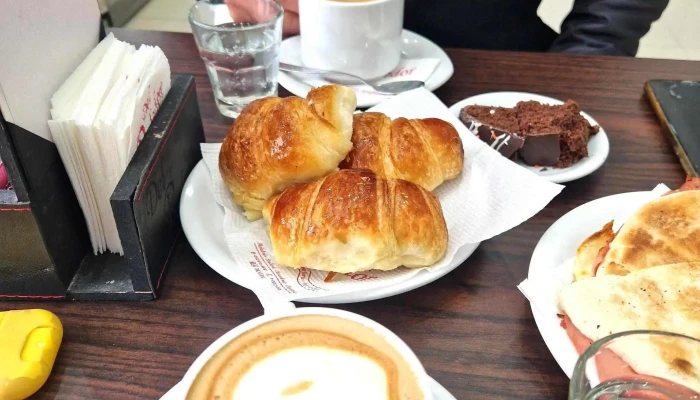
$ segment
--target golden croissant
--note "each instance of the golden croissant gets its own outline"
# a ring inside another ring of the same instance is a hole
[[[434,194],[408,181],[393,179],[382,179],[370,170],[346,169],[334,173],[314,182],[295,185],[268,200],[263,210],[263,218],[268,226],[275,260],[281,265],[295,268],[306,267],[313,269],[343,273],[370,270],[391,270],[401,266],[412,268],[430,266],[442,258],[447,248],[448,234],[440,203]]]
[[[368,168],[383,178],[396,178],[411,181],[431,191],[447,180],[455,178],[462,170],[464,162],[464,153],[461,140],[455,128],[448,122],[436,118],[422,119],[410,119],[400,118],[392,120],[384,114],[371,112],[359,114],[354,117],[352,140],[354,147],[340,166],[342,168]]]
[[[234,202],[244,208],[247,217],[251,220],[258,219],[266,200],[293,184],[314,180],[333,172],[351,149],[352,117],[357,102],[353,90],[342,86],[330,85],[311,90],[305,99],[294,97],[283,98],[269,97],[254,101],[242,110],[223,142],[219,158],[219,166],[222,177],[233,195]]]

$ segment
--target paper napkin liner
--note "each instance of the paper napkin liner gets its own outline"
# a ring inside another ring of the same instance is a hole
[[[435,192],[440,199],[449,234],[448,247],[444,258],[428,269],[433,270],[449,266],[460,247],[481,242],[515,227],[533,216],[548,204],[564,188],[540,177],[508,160],[470,133],[436,96],[423,88],[401,94],[378,105],[370,110],[384,113],[391,117],[423,118],[436,117],[452,123],[459,133],[465,150],[464,170],[458,177],[441,185]],[[249,222],[235,204],[220,175],[217,162],[221,144],[201,144],[202,155],[211,175],[214,198],[225,210],[224,235],[236,267],[245,269],[255,284],[254,292],[265,302],[286,301],[360,291],[393,285],[410,278],[424,270],[401,268],[391,271],[372,271],[353,274],[339,274],[329,282],[325,282],[326,272],[307,269],[295,269],[277,266],[274,261],[271,243],[263,221]]]

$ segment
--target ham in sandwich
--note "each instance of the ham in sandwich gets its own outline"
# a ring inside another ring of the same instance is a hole
[[[653,330],[676,333],[700,339],[700,261],[660,266],[635,271],[623,276],[609,275],[575,282],[562,289],[559,295],[559,304],[565,315],[562,323],[580,354],[593,342],[614,333],[636,330]],[[600,380],[616,377],[623,373],[655,376],[683,385],[700,393],[700,345],[689,346],[682,340],[673,338],[648,340],[629,338],[619,340],[610,348],[615,354],[607,354],[607,363],[599,368]]]

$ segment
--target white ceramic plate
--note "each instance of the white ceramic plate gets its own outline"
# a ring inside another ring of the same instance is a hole
[[[588,157],[566,168],[546,167],[546,171],[541,167],[528,166],[521,161],[517,161],[518,164],[530,170],[538,175],[555,183],[561,183],[576,180],[592,173],[602,166],[609,154],[609,143],[608,138],[602,126],[599,132],[591,138],[588,144]],[[471,97],[457,103],[449,108],[453,115],[458,116],[461,109],[469,105],[479,105],[505,107],[513,107],[520,101],[532,100],[551,105],[563,104],[563,101],[545,96],[530,93],[518,92],[492,92]],[[586,113],[580,113],[593,125],[601,125]]]
[[[538,276],[550,274],[554,274],[554,269],[573,258],[580,243],[593,233],[600,230],[606,223],[628,213],[631,204],[640,204],[649,199],[649,192],[632,192],[614,195],[591,201],[576,208],[564,215],[551,226],[544,234],[538,243],[533,253],[529,268],[528,279],[534,279]],[[532,305],[532,310],[536,324],[547,346],[554,357],[567,376],[571,377],[578,355],[565,330],[557,326],[553,326],[539,310]]]
[[[447,54],[436,44],[422,36],[405,29],[402,34],[402,57],[407,59],[430,58],[439,58],[440,63],[434,72],[426,82],[425,85],[428,90],[434,91],[448,81],[455,71],[453,65]],[[300,36],[295,36],[282,41],[280,52],[280,61],[285,63],[302,66],[300,44]],[[279,84],[296,96],[304,97],[312,87],[306,83],[296,78],[291,74],[281,71],[278,76]],[[368,96],[360,92],[357,97],[357,107],[362,108],[368,108],[376,105],[386,98],[375,96]]]
[[[184,232],[190,244],[203,261],[225,278],[239,285],[250,289],[250,283],[247,275],[243,269],[247,266],[236,265],[230,254],[224,239],[223,229],[224,209],[217,204],[214,198],[209,173],[204,162],[200,161],[191,173],[186,182],[181,196],[180,217]],[[337,304],[367,301],[388,297],[407,292],[430,283],[449,273],[461,264],[475,251],[479,244],[470,244],[459,249],[450,265],[436,271],[423,271],[406,280],[390,286],[358,292],[306,299],[296,300],[300,302],[322,304]]]

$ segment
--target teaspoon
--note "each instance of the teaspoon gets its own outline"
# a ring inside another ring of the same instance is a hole
[[[359,82],[372,88],[378,93],[388,95],[395,95],[407,91],[422,87],[426,84],[422,81],[400,81],[381,84],[374,84],[354,75],[336,71],[322,70],[292,65],[284,63],[279,63],[279,69],[283,71],[311,75],[317,75],[332,83],[344,84],[348,84],[348,81],[352,81]]]

